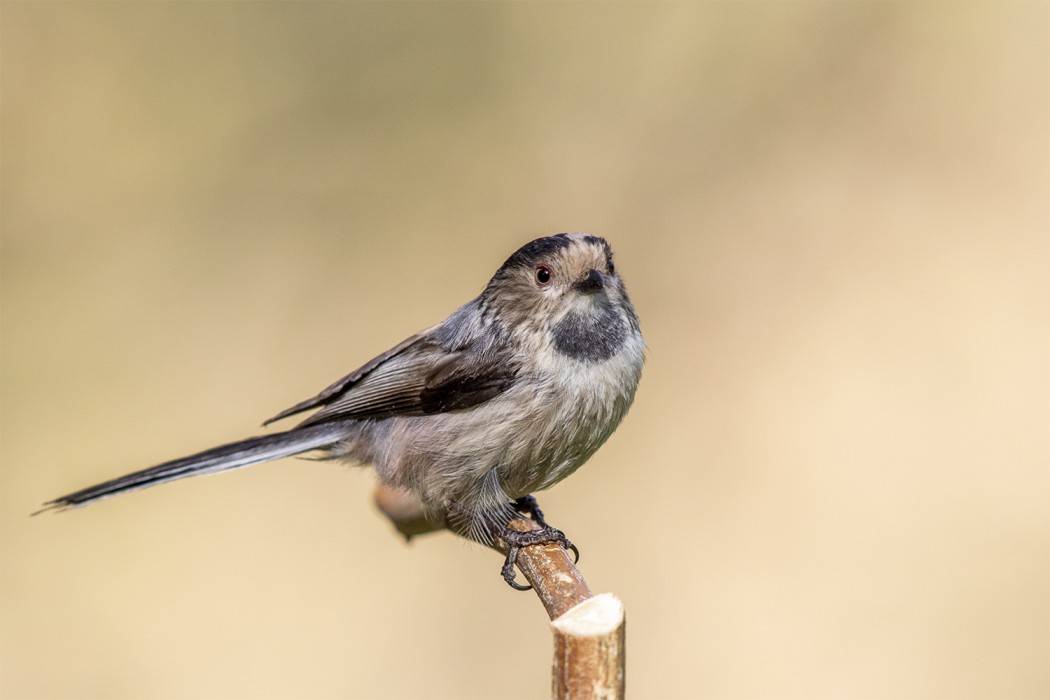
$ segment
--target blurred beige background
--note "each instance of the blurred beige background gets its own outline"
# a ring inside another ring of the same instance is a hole
[[[652,349],[636,405],[617,435],[583,470],[539,499],[550,517],[581,546],[588,582],[625,599],[629,621],[629,693],[640,698],[1050,698],[1050,5],[1045,3],[533,4],[4,3],[2,7],[2,583],[0,692],[6,698],[538,698],[548,693],[550,639],[539,603],[500,582],[496,555],[440,534],[404,546],[371,505],[369,472],[294,460],[153,489],[75,512],[27,518],[41,501],[105,478],[259,431],[258,424],[474,296],[509,252],[537,235],[585,229],[612,241]]]

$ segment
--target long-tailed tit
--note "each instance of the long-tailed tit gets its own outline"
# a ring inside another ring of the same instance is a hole
[[[521,247],[499,268],[480,295],[451,314],[445,321],[411,336],[309,399],[279,413],[267,423],[306,411],[316,411],[292,429],[224,445],[70,493],[46,503],[46,510],[85,505],[111,496],[190,476],[224,471],[312,451],[321,457],[373,465],[381,482],[416,495],[432,517],[444,519],[451,529],[486,544],[502,537],[514,555],[519,547],[554,540],[571,547],[563,534],[546,525],[529,494],[551,487],[581,466],[612,434],[632,404],[643,366],[645,346],[636,314],[613,262],[612,250],[603,238],[575,233],[540,238]],[[532,510],[545,528],[525,534],[506,527],[518,510]],[[515,588],[512,553],[503,567],[504,578]]]

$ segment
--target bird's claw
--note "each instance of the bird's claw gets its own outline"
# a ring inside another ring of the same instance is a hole
[[[515,565],[520,548],[511,546],[508,550],[507,556],[500,572],[506,583],[516,590],[523,591],[527,591],[532,589],[532,585],[524,585],[517,583],[516,578]]]
[[[544,544],[560,544],[564,549],[573,551],[575,563],[579,561],[579,550],[561,531],[544,524],[542,529],[522,532],[517,530],[507,529],[501,534],[508,547],[507,555],[501,571],[504,580],[514,589],[524,591],[532,589],[531,585],[522,585],[516,582],[515,564],[521,549],[525,547]]]

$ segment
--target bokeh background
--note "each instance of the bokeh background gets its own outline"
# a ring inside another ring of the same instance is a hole
[[[5,698],[541,698],[548,692],[551,645],[541,606],[500,582],[498,556],[442,533],[405,545],[372,506],[368,471],[294,460],[158,488],[65,514],[27,517],[44,500],[105,478],[259,431],[258,424],[470,299],[509,253],[535,236],[576,229],[607,236],[641,315],[651,352],[636,404],[623,427],[583,470],[540,498],[549,516],[583,548],[581,567],[594,589],[621,595],[629,615],[628,689],[635,698],[1050,698],[1050,5],[1045,3],[505,4],[2,3],[2,594],[0,690]]]

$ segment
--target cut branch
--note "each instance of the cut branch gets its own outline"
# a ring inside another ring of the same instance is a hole
[[[612,594],[600,594],[590,598],[569,610],[551,623],[554,634],[554,659],[552,679],[552,697],[558,700],[581,698],[623,699],[625,691],[625,617],[622,602]]]
[[[567,551],[556,543],[523,547],[517,555],[517,567],[532,586],[551,620],[555,646],[551,695],[555,698],[599,698],[616,700],[624,697],[625,659],[625,618],[622,603],[612,594],[593,595]],[[378,486],[374,496],[376,505],[393,523],[405,539],[446,528],[445,522],[428,517],[423,505],[411,494],[385,486]],[[509,527],[522,532],[541,529],[531,518],[522,515],[510,522]],[[505,555],[508,547],[499,540],[493,547]]]

